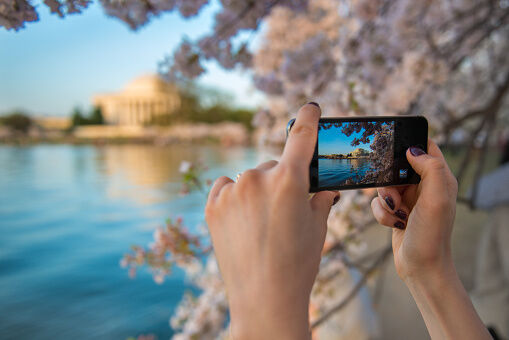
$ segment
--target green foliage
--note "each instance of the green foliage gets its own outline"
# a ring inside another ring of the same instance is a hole
[[[94,107],[90,115],[89,122],[90,120],[91,124],[104,124],[104,121],[101,109],[100,107]]]
[[[250,130],[252,129],[251,122],[254,114],[253,110],[236,108],[229,104],[233,100],[226,94],[213,90],[187,86],[180,92],[181,100],[181,107],[177,112],[166,115],[162,115],[155,117],[151,123],[158,125],[170,125],[176,123],[191,122],[217,123],[226,121],[242,123]]]
[[[90,113],[86,115],[82,112],[80,108],[74,108],[72,115],[72,127],[84,125],[99,125],[104,124],[104,121],[100,107],[94,107]]]
[[[15,111],[13,113],[0,117],[0,124],[5,126],[14,131],[20,132],[26,134],[33,123],[31,118],[26,114],[22,112]]]

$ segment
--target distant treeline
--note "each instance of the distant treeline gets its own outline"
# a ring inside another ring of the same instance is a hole
[[[87,114],[83,113],[80,108],[76,107],[71,114],[72,126],[73,127],[85,125],[99,125],[104,124],[104,120],[101,109],[99,107],[95,107]]]
[[[369,158],[370,154],[367,150],[361,148],[357,148],[350,153],[344,154],[335,154],[319,155],[318,158],[333,159],[352,159],[365,158]]]
[[[219,91],[205,88],[188,85],[182,88],[180,92],[181,100],[181,107],[176,112],[166,115],[160,115],[154,118],[151,123],[155,125],[170,125],[175,123],[192,122],[216,123],[226,121],[242,123],[250,130],[252,129],[251,122],[254,114],[253,110],[247,109],[237,108],[232,105],[233,98],[227,94]]]
[[[350,153],[349,153],[345,155],[341,154],[319,155],[318,158],[327,159],[352,159],[365,158],[369,158],[369,155],[353,155]]]
[[[33,123],[31,117],[25,113],[21,111],[14,111],[10,113],[0,117],[0,125],[4,126],[13,131],[25,134],[28,132]]]

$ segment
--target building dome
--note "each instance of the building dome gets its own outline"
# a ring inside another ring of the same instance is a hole
[[[159,76],[154,74],[148,74],[136,78],[126,85],[125,92],[141,94],[144,93],[167,92],[174,92],[175,90],[171,85]]]

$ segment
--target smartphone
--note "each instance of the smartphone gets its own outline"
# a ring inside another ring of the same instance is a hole
[[[402,185],[419,183],[420,178],[411,167],[406,158],[406,150],[412,146],[416,146],[427,152],[428,124],[426,118],[421,116],[402,117],[398,116],[382,116],[384,117],[331,118],[321,118],[319,122],[317,140],[313,157],[310,166],[310,192],[316,192],[324,190],[341,190],[376,187]],[[288,122],[287,134],[293,125],[295,118]]]

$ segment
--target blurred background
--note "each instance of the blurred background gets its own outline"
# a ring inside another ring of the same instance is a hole
[[[227,301],[202,213],[211,182],[220,175],[233,176],[264,161],[278,158],[284,144],[286,123],[304,102],[318,101],[325,116],[424,115],[429,121],[431,137],[439,143],[460,185],[452,249],[456,267],[483,321],[501,338],[509,338],[509,207],[509,56],[509,2],[505,0],[441,0],[437,1],[385,0],[270,0],[264,1],[216,0],[100,0],[0,0],[0,275],[0,335],[1,339],[227,339],[229,318]],[[375,223],[369,206],[374,190],[347,190],[329,216],[329,229],[320,270],[313,292],[310,311],[314,339],[425,339],[429,337],[414,301],[394,270],[390,240],[391,231]]]

